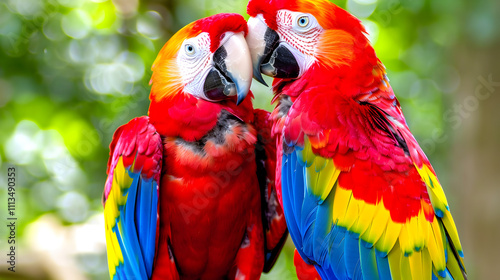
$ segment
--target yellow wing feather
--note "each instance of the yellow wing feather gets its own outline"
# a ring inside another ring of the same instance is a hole
[[[460,272],[463,266],[462,251],[455,224],[451,216],[446,198],[437,178],[428,166],[424,165],[420,168],[416,167],[422,179],[426,183],[431,202],[436,213],[442,213],[442,219],[435,216],[432,222],[427,221],[426,214],[432,211],[428,203],[422,200],[422,207],[418,215],[410,218],[404,223],[394,222],[382,199],[375,204],[370,204],[354,197],[352,191],[345,189],[337,182],[342,171],[336,167],[332,159],[322,157],[314,154],[310,140],[305,136],[304,149],[296,152],[301,165],[306,167],[306,178],[309,190],[323,203],[329,195],[333,195],[332,218],[333,224],[340,226],[358,234],[362,240],[374,246],[378,251],[387,253],[388,262],[393,279],[432,279],[432,274],[442,273],[447,267],[452,272],[453,276],[459,275],[458,279],[463,279]],[[446,231],[454,247],[461,255],[457,258],[451,253],[452,249],[447,241]],[[445,255],[445,249],[449,251],[448,264]]]
[[[412,256],[406,257],[409,261],[410,266],[411,274],[414,279],[424,279],[424,270],[422,257],[422,253],[423,252],[419,251],[417,252],[413,252]]]
[[[371,244],[375,244],[380,238],[384,232],[387,226],[390,216],[389,212],[383,210],[386,210],[384,206],[383,201],[380,201],[375,207],[374,215],[369,228],[366,232],[361,235],[361,238]]]
[[[459,255],[458,260],[457,260],[465,272],[465,268],[463,260],[463,252],[461,242],[460,242],[457,229],[449,208],[448,203],[441,185],[436,176],[429,166],[423,164],[420,168],[415,164],[416,167],[422,179],[426,184],[430,199],[435,212],[439,216],[442,223],[441,228],[443,236],[445,230],[450,240],[448,241],[452,243],[453,247]],[[460,272],[460,275],[452,275],[455,277],[462,277]],[[437,226],[433,224],[433,228],[437,228]],[[446,246],[446,242],[442,246]],[[449,254],[453,253],[451,250]]]
[[[391,273],[392,279],[406,279],[402,277],[401,264],[401,256],[403,255],[401,251],[399,246],[399,242],[396,242],[396,243],[392,249],[389,253],[387,257],[388,257],[388,261]]]
[[[113,233],[113,229],[116,225],[118,229],[122,226],[115,223],[120,214],[119,207],[125,205],[127,200],[127,194],[124,195],[124,189],[131,185],[133,180],[128,174],[124,166],[122,157],[121,156],[113,172],[113,177],[111,190],[106,201],[104,209],[104,213],[106,229],[106,237],[108,264],[111,280],[116,273],[116,268],[121,264],[123,264],[124,260],[122,252],[118,242],[117,235]]]

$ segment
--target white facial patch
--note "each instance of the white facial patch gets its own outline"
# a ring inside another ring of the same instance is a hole
[[[213,58],[210,49],[210,36],[206,31],[197,36],[184,41],[177,55],[177,64],[184,86],[184,91],[196,97],[205,99],[203,87],[207,76],[211,68],[208,66],[213,64]]]
[[[281,43],[286,43],[299,64],[301,75],[316,61],[315,56],[316,49],[320,36],[324,30],[319,24],[314,16],[310,14],[290,11],[288,10],[280,10],[277,14],[276,21],[278,28],[277,32],[280,36]]]

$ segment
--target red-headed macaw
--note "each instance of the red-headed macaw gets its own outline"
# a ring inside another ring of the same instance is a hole
[[[109,270],[111,279],[259,279],[262,272],[271,268],[286,238],[286,224],[274,190],[275,144],[271,140],[271,123],[268,112],[253,109],[250,88],[252,73],[251,57],[245,41],[247,26],[242,16],[235,14],[220,14],[193,22],[176,33],[163,47],[153,65],[151,100],[148,116],[136,118],[116,131],[113,138],[108,166],[108,176],[103,197]]]
[[[274,77],[273,88],[278,104],[273,113],[274,124],[273,132],[279,135],[277,150],[278,156],[277,179],[281,179],[282,202],[289,231],[300,255],[308,263],[314,265],[323,279],[466,279],[462,248],[443,190],[430,163],[408,128],[399,104],[389,84],[385,69],[367,38],[365,30],[359,20],[344,10],[325,0],[250,0],[247,11],[250,16],[247,42],[251,51],[256,79],[262,80],[261,72]]]

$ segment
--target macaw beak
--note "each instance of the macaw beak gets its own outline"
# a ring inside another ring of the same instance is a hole
[[[255,79],[261,83],[267,86],[261,74],[262,73],[269,76],[277,78],[297,78],[300,73],[300,67],[294,54],[294,50],[290,48],[288,44],[280,42],[280,38],[278,33],[267,26],[264,21],[263,17],[260,14],[259,16],[250,18],[247,23],[248,27],[247,44],[250,49],[253,67],[253,74]]]
[[[237,104],[241,103],[249,92],[252,79],[252,63],[249,50],[243,33],[238,33],[226,32],[221,45],[216,51],[213,56],[213,66],[206,78],[204,86],[204,95],[210,100],[215,101],[219,101],[231,96],[237,96]]]

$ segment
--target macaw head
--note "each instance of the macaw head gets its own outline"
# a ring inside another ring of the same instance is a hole
[[[248,29],[247,42],[250,49],[254,68],[254,78],[265,84],[260,73],[277,78],[286,79],[298,79],[312,67],[316,65],[333,69],[337,69],[343,66],[351,66],[360,54],[366,53],[366,47],[371,48],[365,30],[360,21],[346,11],[326,0],[250,0],[246,11],[251,17],[248,21]]]
[[[188,94],[197,98],[212,102],[219,102],[225,100],[233,100],[238,104],[245,98],[249,91],[252,77],[252,66],[250,54],[245,39],[247,28],[246,22],[240,14],[219,14],[201,19],[189,24],[174,34],[161,50],[152,67],[153,73],[151,80],[152,85],[151,102],[164,102],[179,94]]]
[[[180,137],[188,141],[199,140],[215,126],[222,111],[226,111],[244,122],[249,123],[253,122],[253,108],[251,98],[244,97],[254,97],[249,90],[252,79],[252,65],[250,53],[245,38],[247,31],[247,23],[241,15],[235,14],[219,14],[198,20],[186,26],[173,35],[161,50],[152,67],[153,73],[151,80],[152,85],[150,97],[151,102],[148,113],[151,122],[162,136]]]

